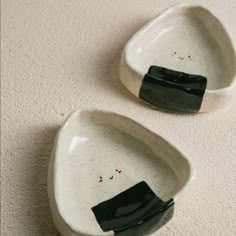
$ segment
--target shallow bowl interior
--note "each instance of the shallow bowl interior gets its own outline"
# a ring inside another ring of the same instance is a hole
[[[89,235],[109,235],[101,230],[95,218],[91,208],[101,202],[111,198],[141,181],[146,181],[153,191],[163,200],[168,200],[173,197],[176,198],[191,178],[191,170],[189,161],[177,150],[170,144],[154,133],[129,118],[112,113],[96,111],[75,112],[67,121],[59,133],[55,149],[54,159],[51,164],[51,178],[55,178],[52,186],[55,204],[61,217],[66,223],[71,228],[76,232],[85,232]]]
[[[216,90],[230,86],[235,76],[236,69],[235,54],[231,41],[219,20],[203,7],[182,4],[172,8],[165,12],[139,31],[131,40],[126,49],[126,54],[129,65],[136,71],[143,75],[146,73],[151,65],[156,65],[183,72],[205,76],[207,79],[207,90]]]

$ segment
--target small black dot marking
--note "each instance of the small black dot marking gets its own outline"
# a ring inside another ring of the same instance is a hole
[[[112,180],[113,178],[113,177],[112,175],[111,177],[108,178]]]

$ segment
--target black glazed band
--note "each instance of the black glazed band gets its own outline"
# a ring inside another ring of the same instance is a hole
[[[158,107],[171,110],[189,112],[198,112],[200,109],[207,83],[206,77],[198,75],[187,74],[185,73],[172,70],[163,67],[155,66],[151,66],[148,71],[145,75],[139,92],[139,97],[144,100]]]
[[[150,231],[155,231],[170,220],[173,216],[174,204],[173,198],[166,202],[163,201],[155,195],[155,194],[147,184],[146,182],[142,181],[134,186],[112,198],[99,204],[92,208],[96,218],[102,230],[106,232],[112,230],[118,235],[143,235],[144,232]]]

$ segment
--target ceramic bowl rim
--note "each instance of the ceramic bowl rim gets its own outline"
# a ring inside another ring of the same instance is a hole
[[[137,70],[132,66],[132,63],[128,57],[128,53],[127,50],[130,46],[142,33],[144,31],[153,24],[157,21],[163,16],[167,14],[171,11],[176,8],[189,8],[187,9],[196,8],[200,8],[206,11],[210,15],[214,17],[218,22],[226,34],[229,39],[229,41],[233,50],[234,58],[236,58],[235,46],[234,45],[233,41],[228,31],[224,25],[221,22],[218,17],[213,14],[212,13],[212,12],[202,5],[201,4],[185,3],[181,3],[179,4],[175,4],[170,7],[167,8],[162,11],[155,17],[142,26],[137,32],[133,34],[126,44],[123,50],[124,59],[127,64],[131,70],[135,72],[139,77],[143,78],[144,75]],[[234,75],[229,85],[225,87],[216,89],[206,89],[205,92],[211,94],[222,94],[234,88],[236,84],[236,68],[235,66]]]
[[[179,198],[185,191],[187,187],[188,188],[195,176],[195,171],[191,162],[187,156],[175,145],[171,142],[166,139],[161,135],[154,132],[148,128],[143,124],[130,117],[116,112],[99,109],[77,109],[70,114],[65,120],[58,132],[55,139],[51,158],[48,173],[48,191],[51,212],[54,212],[55,210],[51,205],[51,198],[52,196],[56,209],[57,213],[63,222],[73,233],[85,235],[96,236],[96,234],[91,235],[81,229],[74,229],[72,225],[66,221],[58,206],[58,202],[55,191],[56,179],[56,168],[55,161],[58,156],[58,144],[63,132],[71,122],[72,122],[83,112],[93,113],[94,112],[101,112],[104,114],[106,114],[118,116],[123,119],[129,119],[137,125],[155,135],[160,139],[170,146],[173,150],[178,152],[181,156],[187,163],[189,170],[189,177],[186,181],[182,188],[175,194],[174,199],[177,203]],[[49,190],[51,188],[53,188],[53,192]],[[108,233],[111,231],[107,232]]]

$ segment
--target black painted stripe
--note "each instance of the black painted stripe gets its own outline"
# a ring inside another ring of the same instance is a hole
[[[168,207],[165,211],[160,214],[158,214],[154,215],[140,224],[138,224],[123,231],[117,232],[115,232],[115,235],[118,236],[138,236],[149,235],[155,232],[163,226],[173,217],[174,211],[174,201],[173,204]]]
[[[139,183],[109,200],[103,202],[99,204],[92,208],[92,209],[99,224],[103,231],[108,231],[113,230],[119,235],[131,235],[135,232],[143,232],[152,228],[156,228],[160,227],[167,222],[171,218],[173,214],[173,210],[174,200],[170,199],[169,201],[165,202],[158,198],[145,181]],[[127,234],[128,232],[134,232],[130,234]],[[168,211],[171,214],[167,214]]]
[[[140,98],[158,107],[177,111],[192,112],[196,112],[200,110],[201,105],[202,101],[205,91],[207,83],[206,77],[198,75],[188,74],[181,72],[176,71],[161,67],[155,66],[151,66],[149,69],[147,74],[145,74],[139,94]]]

